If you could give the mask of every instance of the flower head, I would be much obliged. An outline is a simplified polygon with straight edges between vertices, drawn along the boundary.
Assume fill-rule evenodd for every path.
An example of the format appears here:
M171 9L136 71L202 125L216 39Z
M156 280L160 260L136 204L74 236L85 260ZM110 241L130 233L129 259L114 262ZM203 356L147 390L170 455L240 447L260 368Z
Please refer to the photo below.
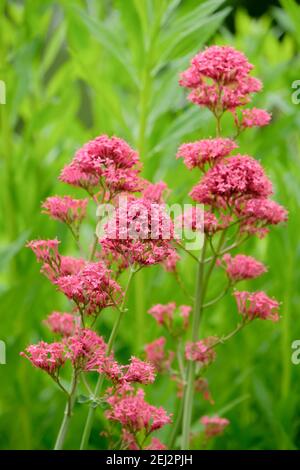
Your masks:
M210 417L208 416L203 416L200 421L204 428L205 437L208 439L222 434L224 430L230 423L228 419L217 416Z
M219 163L207 172L201 181L195 186L190 194L195 201L206 204L225 206L227 204L231 205L240 199L244 200L253 198L268 197L272 192L272 185L270 181L267 177L261 165L253 158L245 155L236 155Z
M25 351L20 353L20 355L29 359L32 364L36 367L41 369L45 371L49 374L53 376L57 375L60 368L66 361L65 348L64 344L57 342L51 343L47 343L42 341L37 344L28 346Z
M241 225L241 231L262 236L268 231L264 228L268 225L277 225L287 221L288 217L288 212L284 207L272 200L264 198L258 198L254 199L251 199L242 204L242 207L237 209L238 214L243 218Z
M213 346L217 338L213 337L209 337L197 342L189 342L186 344L185 355L187 360L199 362L203 365L207 365L214 361L216 357L216 353L213 349Z
M78 328L75 334L66 339L65 342L67 349L66 357L71 360L73 366L77 369L85 371L98 369L106 359L107 346L102 337L98 336L94 331L86 328L84 329Z
M180 146L177 153L177 158L183 157L185 165L190 169L197 167L204 171L206 163L211 167L225 157L229 155L233 150L237 148L237 144L232 140L228 138L213 138L196 141L192 143L187 143Z
M242 117L241 126L245 128L257 127L261 127L265 126L269 124L271 119L271 114L266 111L262 109L254 108L250 109L246 109L242 110Z
M111 408L106 414L107 418L110 420L119 422L125 429L132 433L135 433L139 431L144 430L147 434L159 429L171 422L171 418L162 407L157 408L147 403L144 399L144 391L140 388L135 395L131 394L127 396L123 396L119 397L115 395L111 397L107 400L111 407Z
M143 188L143 184L138 175L139 169L135 167L139 160L138 154L122 139L115 137L110 138L106 135L101 135L90 141L77 151L75 156L71 163L64 168L59 178L68 184L81 187L85 189L90 193L94 192L94 187L99 186L104 192L108 191L113 195L118 192L126 191L131 192L139 191Z
M189 68L181 74L180 85L192 89L189 100L196 104L207 107L217 115L221 115L226 109L233 110L237 107L245 104L250 101L250 94L261 90L261 82L248 74L254 66L248 62L245 55L231 47L227 46L211 46L193 57Z
M167 184L162 181L157 182L159 183L155 183L153 184L149 183L145 188L143 192L143 198L147 199L155 203L160 204L158 203L163 203L163 196L167 189Z
M264 264L254 259L253 257L240 254L233 257L229 254L225 254L222 259L222 260L225 265L225 269L228 277L231 281L236 282L247 279L255 278L258 277L267 271L267 270Z
M53 333L58 334L64 336L70 336L75 333L76 328L78 325L78 318L71 314L67 313L56 312L52 312L44 322L49 328Z
M146 450L166 450L167 448L158 438L154 437L151 440L151 441L148 446L145 447Z
M155 367L149 362L145 362L135 357L131 357L129 366L125 366L125 373L121 379L129 383L134 382L144 384L148 384L154 382L155 378Z
M239 312L246 318L252 319L259 318L264 320L268 319L275 322L279 320L279 302L269 297L262 291L253 292L241 291L235 291L234 294L237 304Z
M220 227L217 217L210 211L204 210L202 206L200 207L196 205L184 211L184 213L177 218L175 227L181 226L182 228L190 230L194 232L197 231L202 233L211 234L215 233Z
M58 244L59 246L60 241L56 239L50 240L33 240L27 243L27 247L32 249L37 258L38 262L44 262L53 264L57 265L59 262Z
M173 229L173 224L165 209L165 205L154 203L150 199L141 198L133 198L122 200L114 215L105 226L105 232L104 237L100 240L104 253L112 253L116 259L120 258L124 264L131 265L135 264L142 265L150 265L160 263L170 256L174 251L170 243L174 236Z
M168 329L175 335L183 329L187 329L188 325L189 318L191 307L186 305L176 306L177 303L171 302L167 304L158 304L153 306L148 312L156 320L159 325L163 325Z
M164 324L169 325L173 320L174 313L176 309L176 304L173 302L163 305L162 304L158 304L152 307L148 312L151 315L155 318L158 323L158 324L162 325Z
M74 225L77 227L81 223L85 216L88 199L75 199L68 196L56 196L52 197L48 197L44 203L42 204L43 212L49 216L54 219L59 220L69 225Z
M73 275L60 276L55 282L59 290L63 292L67 297L75 302L78 307L88 315L96 315L104 308L111 305L113 298L116 302L120 296L121 290L120 286L111 278L110 271L104 266L102 262L90 262L85 265L81 271Z
M169 369L174 358L174 354L172 351L166 352L165 349L166 340L165 337L160 337L145 346L146 360L154 365L158 372L162 372Z

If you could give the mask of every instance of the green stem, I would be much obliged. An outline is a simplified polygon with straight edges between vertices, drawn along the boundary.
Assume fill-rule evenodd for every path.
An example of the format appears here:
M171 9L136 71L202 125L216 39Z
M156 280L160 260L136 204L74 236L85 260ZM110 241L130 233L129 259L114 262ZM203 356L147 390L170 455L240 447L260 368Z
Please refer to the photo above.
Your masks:
M195 361L189 361L187 371L187 384L184 396L183 415L182 447L182 451L189 448L190 427L191 423L193 402L194 390L195 366ZM199 333L199 329L201 317L204 291L204 284L203 280L204 276L204 265L206 242L205 238L200 261L198 265L196 282L195 297L195 302L192 329L192 342L197 341Z
M63 420L57 437L55 445L54 450L62 450L66 436L69 426L75 402L78 376L76 371L74 369L73 374L71 389L65 409Z
M124 294L122 305L118 311L118 315L116 320L108 342L107 355L110 355L120 326L121 321L125 312L125 305L130 284L132 280L135 271L130 269L130 272L126 288ZM96 409L94 406L90 406L82 437L80 446L80 450L84 450L88 445L89 440L94 419ZM97 397L101 392L104 381L104 375L100 373L96 385L93 396Z

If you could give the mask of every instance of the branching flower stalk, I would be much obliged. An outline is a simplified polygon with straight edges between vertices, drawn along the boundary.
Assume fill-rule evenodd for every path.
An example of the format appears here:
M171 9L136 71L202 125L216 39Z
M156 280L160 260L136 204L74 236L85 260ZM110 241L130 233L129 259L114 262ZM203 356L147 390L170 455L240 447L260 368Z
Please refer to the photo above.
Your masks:
M233 139L221 136L223 114L230 113L235 134L239 135L248 128L267 125L271 117L266 111L255 108L244 108L251 100L252 94L260 90L261 82L250 75L252 66L243 54L228 46L213 46L194 56L190 67L181 75L180 84L191 89L189 100L199 106L208 108L216 120L217 136L181 145L177 153L189 170L200 171L201 178L189 194L195 204L173 220L165 200L169 192L166 184L161 181L153 184L141 177L141 166L138 153L120 138L102 135L84 144L61 172L60 181L87 193L86 199L63 196L49 196L42 205L44 214L67 225L74 238L79 257L64 255L59 240L33 240L27 244L41 264L41 272L69 302L69 312L52 312L44 322L56 339L50 343L43 342L28 346L22 354L31 364L47 373L67 399L63 419L55 444L57 450L64 447L72 416L76 409L77 393L83 386L89 395L83 399L89 406L79 449L87 449L96 411L100 404L106 426L101 431L111 448L137 450L146 449L159 450L167 448L153 433L173 422L169 435L169 447L192 448L195 441L204 443L224 432L229 423L227 418L211 415L195 417L194 396L199 394L207 404L214 407L214 401L204 372L216 358L216 347L230 340L255 319L279 321L279 302L260 291L254 292L234 290L240 281L257 278L266 272L266 267L251 256L231 253L253 236L264 237L270 226L287 221L287 211L271 199L272 185L259 162L249 155L233 154L238 145ZM136 272L158 264L173 277L187 301L187 305L178 305L174 302L152 305L148 312L164 333L145 345L141 358L132 356L121 364L115 349L117 336L122 327L131 285L135 280L135 296L141 298L140 306L145 303ZM241 319L230 333L204 337L200 328L202 318L207 309L214 315L218 303L229 293L233 294ZM160 406L156 407L146 400L144 387L154 382L156 375L163 375L174 382L174 392L177 396L175 417ZM99 219L98 207L93 225L102 224L100 231L96 230L90 247L85 248L81 235L81 224L87 221L86 212L88 204L96 204L101 210L108 205L113 209L108 218ZM145 127L149 103L147 95L150 84L151 53L146 63L141 102L139 149L143 153L146 147ZM187 257L197 269L194 295L190 292L178 267ZM194 252L177 231L178 226L203 236L203 246ZM113 313L117 315L108 339L100 335L103 317ZM211 296L211 283L217 270L224 273L225 281L218 292ZM62 380L66 362L73 368L69 387L64 386ZM191 434L194 418L201 421L202 430L199 436ZM147 322L147 316L142 309L135 318L140 328ZM96 386L93 391L89 381L89 373L97 374Z
M199 325L203 309L214 305L221 300L237 281L259 275L265 270L258 265L255 273L255 260L241 256L237 262L241 260L241 266L235 266L236 276L227 269L229 280L228 287L211 301L204 303L211 275L216 264L222 255L226 263L230 256L226 254L246 240L252 234L265 235L266 231L264 223L271 222L271 213L262 220L256 210L252 212L253 220L246 208L255 202L258 206L266 204L266 199L272 192L271 185L260 166L247 156L228 157L237 146L233 140L221 137L221 119L226 111L234 116L234 123L237 129L236 136L249 127L268 125L271 117L266 111L254 108L241 111L241 120L239 116L239 108L250 102L251 94L260 90L262 83L249 75L252 66L244 55L229 47L213 46L193 58L189 69L182 73L180 84L192 90L189 96L190 102L209 108L216 120L216 138L199 141L181 146L177 157L183 157L186 165L189 169L198 168L203 172L203 177L199 184L192 190L191 196L195 201L206 205L215 225L208 235L212 256L205 261L210 262L207 272L203 275L205 245L199 265L196 281L196 297L192 328L192 342L196 345L199 338ZM195 375L195 361L190 361L187 368L187 377L184 396L184 407L182 431L182 449L189 449L190 441ZM229 246L225 243L227 231L233 226L237 226L236 241ZM203 361L210 350L225 340L224 338L213 342L211 346L202 344ZM226 339L230 339L248 323L246 318ZM221 231L218 247L215 251L212 240L217 231ZM286 214L282 208L275 206L280 214L278 222L286 220ZM216 216L220 219L218 230ZM228 216L224 210L228 209Z

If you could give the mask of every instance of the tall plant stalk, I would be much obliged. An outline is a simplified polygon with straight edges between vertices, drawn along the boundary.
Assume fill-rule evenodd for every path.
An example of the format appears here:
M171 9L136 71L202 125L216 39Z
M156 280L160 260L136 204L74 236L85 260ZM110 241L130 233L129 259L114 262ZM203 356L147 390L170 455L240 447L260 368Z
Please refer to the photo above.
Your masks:
M65 409L64 415L58 435L56 441L55 445L54 450L61 450L63 447L68 430L70 423L75 402L76 396L76 392L78 381L78 375L74 369L73 376L71 385L71 389L69 394L67 403Z
M119 310L118 309L118 314L108 342L107 355L109 355L112 351L116 337L117 336L122 319L126 310L125 309L126 301L130 285L135 271L131 269L129 273L129 276L124 294L123 301ZM80 450L84 450L88 445L89 440L94 419L96 410L95 406L90 406L83 433L80 446ZM101 392L104 380L104 375L100 373L94 391L94 397L97 397Z
M205 238L197 269L195 292L195 300L192 327L192 341L197 341L199 334L199 330L203 305L204 283L204 265L206 242ZM195 366L195 361L189 361L187 372L187 381L186 390L184 396L183 422L182 441L182 449L187 449L189 442L190 426L192 415L194 388Z

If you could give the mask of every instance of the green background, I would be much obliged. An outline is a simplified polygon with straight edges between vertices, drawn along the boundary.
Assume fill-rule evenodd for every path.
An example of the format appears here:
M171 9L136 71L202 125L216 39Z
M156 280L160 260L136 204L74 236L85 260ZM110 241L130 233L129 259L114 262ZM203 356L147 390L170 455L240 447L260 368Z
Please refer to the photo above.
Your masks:
M216 439L212 446L221 449L300 449L300 367L291 363L291 342L300 338L299 305L299 217L300 195L299 148L300 104L292 104L292 83L300 77L300 6L291 0L283 0L279 6L272 6L259 18L250 17L238 2L184 0L32 1L1 1L0 50L0 79L6 83L6 105L0 105L0 210L0 339L6 342L8 364L0 366L0 449L52 449L63 411L64 398L47 375L33 368L19 354L29 343L52 338L41 322L51 311L68 309L68 303L40 273L33 254L23 246L28 239L59 237L64 255L77 253L66 227L40 214L40 204L48 195L63 194L84 195L56 181L60 170L84 142L103 133L114 134L125 139L139 151L144 165L143 176L154 181L165 180L172 190L170 202L190 202L187 194L198 176L187 171L182 162L174 159L179 143L213 135L214 127L210 114L186 101L186 91L178 87L178 74L187 67L191 56L206 44L229 44L243 51L255 66L254 74L263 80L265 90L254 98L254 105L273 112L272 124L268 128L250 130L239 139L240 151L260 159L274 183L275 199L289 209L289 222L287 226L274 229L265 240L250 239L243 251L267 263L270 272L253 283L244 283L241 287L262 289L282 301L282 318L279 324L257 321L219 350L218 357L208 373L215 406L197 398L194 419L196 432L198 416L208 413L219 413L230 419L231 424L224 436ZM146 311L153 303L173 301L187 303L171 276L157 266L140 272L130 291L129 309L116 345L117 357L125 363L132 354L141 354L144 343L163 334ZM203 325L203 335L222 333L232 330L238 319L234 302L229 296L207 313ZM174 384L160 377L155 384L146 388L149 401L173 411L175 395ZM78 404L66 448L78 448L87 407ZM183 256L181 272L188 289L192 293L195 272L193 262ZM99 432L104 428L100 409L93 428L90 448L101 448L104 444ZM95 222L94 208L90 206L89 221L81 233L86 247L90 244ZM115 313L106 310L98 323L101 334L108 335ZM217 292L217 279L210 294ZM231 133L226 122L223 133ZM169 434L167 428L162 434L162 440Z

